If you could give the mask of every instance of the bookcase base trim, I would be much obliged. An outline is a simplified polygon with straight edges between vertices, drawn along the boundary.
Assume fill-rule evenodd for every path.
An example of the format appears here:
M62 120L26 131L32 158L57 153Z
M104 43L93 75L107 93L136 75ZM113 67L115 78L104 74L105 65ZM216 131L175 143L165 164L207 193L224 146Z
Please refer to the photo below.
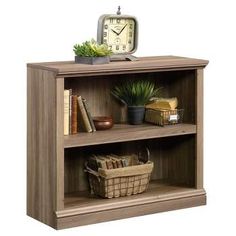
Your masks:
M148 214L152 214L160 212L175 210L186 208L194 207L204 205L206 205L206 194L202 194L202 195L187 197L151 203L128 207L97 212L84 214L70 216L58 218L56 218L56 229L61 229L79 226L97 223L108 221L121 219L144 215Z

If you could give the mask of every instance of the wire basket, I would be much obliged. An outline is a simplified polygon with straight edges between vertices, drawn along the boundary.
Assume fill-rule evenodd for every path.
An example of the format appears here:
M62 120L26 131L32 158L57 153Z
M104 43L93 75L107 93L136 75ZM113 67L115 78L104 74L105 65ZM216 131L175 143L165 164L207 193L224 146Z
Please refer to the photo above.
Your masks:
M153 162L148 160L145 164L141 162L137 165L113 169L104 169L100 168L96 171L90 168L86 162L85 167L85 171L88 172L89 184L90 184L91 194L95 194L104 198L110 198L127 196L135 194L141 193L147 190L150 179L151 174L154 166Z
M146 122L155 124L160 126L177 124L183 122L184 109L165 110L151 109L146 109L145 114L145 120Z

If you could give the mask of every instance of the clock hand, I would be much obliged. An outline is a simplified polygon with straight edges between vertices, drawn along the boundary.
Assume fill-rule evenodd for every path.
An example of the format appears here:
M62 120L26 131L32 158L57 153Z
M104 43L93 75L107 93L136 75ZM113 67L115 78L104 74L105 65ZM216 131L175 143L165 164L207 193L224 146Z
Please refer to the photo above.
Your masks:
M121 30L118 34L119 36L123 30L124 30L127 25L127 23Z
M119 34L117 32L112 29L111 29L118 37Z

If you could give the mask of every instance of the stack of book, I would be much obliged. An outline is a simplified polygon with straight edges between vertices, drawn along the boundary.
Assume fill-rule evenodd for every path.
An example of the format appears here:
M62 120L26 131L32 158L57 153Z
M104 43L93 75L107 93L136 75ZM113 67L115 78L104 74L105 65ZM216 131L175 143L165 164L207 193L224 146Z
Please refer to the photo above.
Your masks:
M80 96L72 94L72 90L70 89L66 89L68 90L64 90L64 135L77 134L79 131L92 132L96 131L96 129L90 113L88 107L86 100Z
M97 171L99 169L97 168L108 169L113 169L126 167L140 164L137 155L129 155L121 156L113 154L108 154L110 155L93 155L89 158L88 162L88 166L92 169Z

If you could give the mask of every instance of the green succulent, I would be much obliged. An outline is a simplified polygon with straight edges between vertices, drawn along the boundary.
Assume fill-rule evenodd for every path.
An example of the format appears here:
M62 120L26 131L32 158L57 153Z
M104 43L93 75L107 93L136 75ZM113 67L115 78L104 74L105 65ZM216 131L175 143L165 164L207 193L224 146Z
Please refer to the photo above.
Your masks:
M151 98L155 97L159 97L161 88L156 88L154 83L150 81L146 80L140 80L134 81L136 80L132 81L127 81L119 85L115 86L113 90L112 89L111 94L121 101L129 106L143 106L149 102Z
M112 52L108 47L106 44L99 44L94 40L92 39L91 41L87 41L82 43L83 44L75 44L73 48L73 50L76 56L87 57L99 57L108 56L112 54Z

